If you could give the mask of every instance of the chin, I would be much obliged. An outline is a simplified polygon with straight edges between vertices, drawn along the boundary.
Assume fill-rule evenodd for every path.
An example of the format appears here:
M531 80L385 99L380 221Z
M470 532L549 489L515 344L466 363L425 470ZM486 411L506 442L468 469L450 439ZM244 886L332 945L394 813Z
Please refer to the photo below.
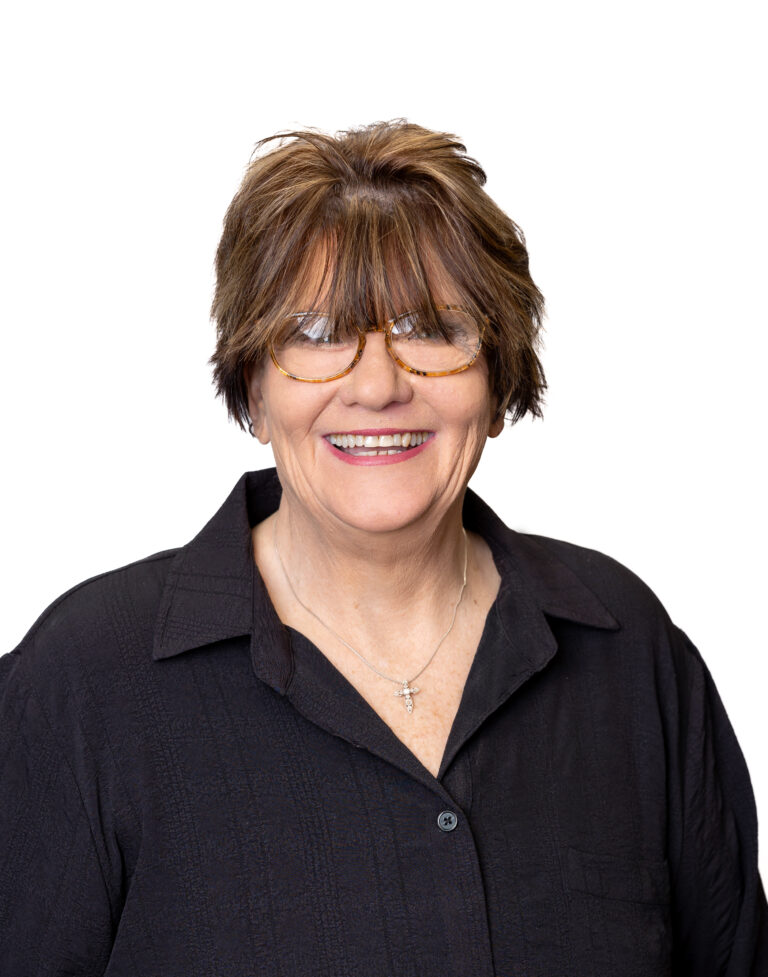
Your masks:
M419 500L411 496L407 498L399 499L391 497L374 500L362 498L356 503L351 502L335 508L336 516L351 528L362 532L373 533L385 533L397 531L415 523L426 515L429 507L426 501L420 504Z

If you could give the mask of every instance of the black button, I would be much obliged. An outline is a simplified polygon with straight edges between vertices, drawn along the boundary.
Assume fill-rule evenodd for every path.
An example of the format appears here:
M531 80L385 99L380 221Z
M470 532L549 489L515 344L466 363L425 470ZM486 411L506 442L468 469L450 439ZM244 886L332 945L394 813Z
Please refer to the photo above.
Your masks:
M438 815L437 822L441 830L448 832L454 830L459 822L456 814L449 810L445 810Z

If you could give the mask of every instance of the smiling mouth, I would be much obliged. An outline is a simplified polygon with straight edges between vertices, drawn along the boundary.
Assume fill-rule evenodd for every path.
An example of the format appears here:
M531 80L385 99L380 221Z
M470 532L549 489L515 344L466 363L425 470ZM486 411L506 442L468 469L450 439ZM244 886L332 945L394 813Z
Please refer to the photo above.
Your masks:
M429 431L405 431L392 434L375 435L348 433L335 433L326 436L327 440L336 448L346 454L358 456L396 455L405 453L419 446L433 436Z

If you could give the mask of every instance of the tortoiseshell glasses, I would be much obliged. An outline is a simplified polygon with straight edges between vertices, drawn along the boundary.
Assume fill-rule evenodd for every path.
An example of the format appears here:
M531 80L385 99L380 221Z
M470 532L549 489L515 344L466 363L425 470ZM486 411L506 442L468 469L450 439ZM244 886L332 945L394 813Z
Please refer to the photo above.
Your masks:
M466 309L451 305L435 306L436 317L432 318L414 311L404 313L383 324L340 332L327 314L318 312L299 312L286 317L283 329L270 348L271 357L278 370L291 379L308 382L325 382L337 379L349 373L359 361L365 348L367 332L384 332L386 347L393 360L403 369L416 375L437 377L455 374L469 369L481 350L484 326Z

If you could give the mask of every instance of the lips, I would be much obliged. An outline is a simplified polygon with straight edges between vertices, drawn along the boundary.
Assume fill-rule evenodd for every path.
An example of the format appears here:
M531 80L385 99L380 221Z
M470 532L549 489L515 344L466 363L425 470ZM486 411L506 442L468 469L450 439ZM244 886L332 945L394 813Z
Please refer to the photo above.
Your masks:
M404 454L421 445L431 437L431 431L400 431L398 432L389 432L377 435L348 432L333 433L326 436L330 444L345 454L357 457Z

